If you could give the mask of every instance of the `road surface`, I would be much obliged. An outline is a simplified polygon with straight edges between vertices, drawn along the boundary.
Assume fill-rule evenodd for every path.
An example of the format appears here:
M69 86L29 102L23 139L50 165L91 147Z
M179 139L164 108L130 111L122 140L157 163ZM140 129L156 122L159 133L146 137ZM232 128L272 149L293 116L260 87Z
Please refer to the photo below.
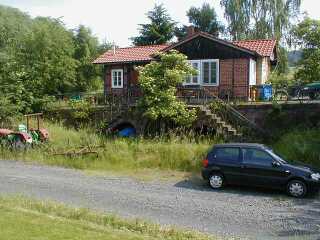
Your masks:
M289 198L285 194L262 190L230 187L222 191L217 192L212 190L199 180L184 180L179 182L161 183L157 182L145 183L127 178L89 176L80 171L47 166L27 165L21 162L7 161L0 161L0 195L22 194L38 199L58 201L74 207L84 207L103 212L113 213L123 217L136 218L136 217L166 225L173 225L183 228L189 228L220 236L234 236L242 238L263 239L320 239L320 196L304 199L297 199Z

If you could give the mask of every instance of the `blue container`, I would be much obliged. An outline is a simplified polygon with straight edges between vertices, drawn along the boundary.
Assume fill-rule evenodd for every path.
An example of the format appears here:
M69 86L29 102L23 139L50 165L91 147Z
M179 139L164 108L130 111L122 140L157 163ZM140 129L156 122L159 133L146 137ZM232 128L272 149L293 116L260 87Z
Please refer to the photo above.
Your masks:
M269 85L265 84L263 85L257 86L257 87L259 94L259 99L265 101L270 101L272 98L272 94L273 90L272 89L272 85Z
M134 137L136 134L136 130L133 128L127 127L129 128L126 128L118 132L118 135L121 137L125 137L123 138Z

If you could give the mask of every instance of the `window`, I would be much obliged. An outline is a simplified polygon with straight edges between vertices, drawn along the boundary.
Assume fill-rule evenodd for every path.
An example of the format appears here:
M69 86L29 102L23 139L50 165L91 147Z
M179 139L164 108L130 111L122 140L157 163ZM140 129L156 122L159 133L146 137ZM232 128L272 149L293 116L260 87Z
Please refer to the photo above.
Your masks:
M112 88L122 88L123 86L123 70L121 69L113 69L111 73L112 75Z
M215 154L217 161L223 162L234 163L238 163L239 161L239 148L217 148Z
M258 165L267 166L271 166L274 159L266 152L261 150L255 149L245 148L247 149L243 149L244 158L243 161L244 163Z
M256 61L252 59L250 59L250 71L249 82L251 86L254 85L256 85Z
M208 85L217 86L219 83L219 60L191 60L190 63L194 68L198 70L198 74L189 76L188 75L184 84L187 85Z
M193 85L196 84L196 85L200 84L200 62L197 60L193 61L190 61L190 63L194 69L195 68L198 72L198 73L194 75L187 76L185 83L185 84L189 85Z
M218 85L218 80L219 72L218 68L219 64L218 65L219 61L217 60L203 60L202 63L202 81L203 85Z

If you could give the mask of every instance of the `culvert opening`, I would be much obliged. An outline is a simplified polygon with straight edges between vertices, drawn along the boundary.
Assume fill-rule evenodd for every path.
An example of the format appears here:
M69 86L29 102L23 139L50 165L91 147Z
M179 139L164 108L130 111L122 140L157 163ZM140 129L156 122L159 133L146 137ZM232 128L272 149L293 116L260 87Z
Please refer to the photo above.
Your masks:
M120 137L135 137L137 133L136 129L134 125L128 122L124 122L115 126L112 130L112 132L116 135Z

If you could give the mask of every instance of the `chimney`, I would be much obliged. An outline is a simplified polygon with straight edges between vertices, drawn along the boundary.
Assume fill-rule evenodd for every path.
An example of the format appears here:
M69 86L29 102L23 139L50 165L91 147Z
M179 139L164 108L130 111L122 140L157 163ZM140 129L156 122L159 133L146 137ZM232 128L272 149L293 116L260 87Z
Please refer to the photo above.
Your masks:
M195 34L196 31L194 26L188 26L187 29L187 37L189 37Z

